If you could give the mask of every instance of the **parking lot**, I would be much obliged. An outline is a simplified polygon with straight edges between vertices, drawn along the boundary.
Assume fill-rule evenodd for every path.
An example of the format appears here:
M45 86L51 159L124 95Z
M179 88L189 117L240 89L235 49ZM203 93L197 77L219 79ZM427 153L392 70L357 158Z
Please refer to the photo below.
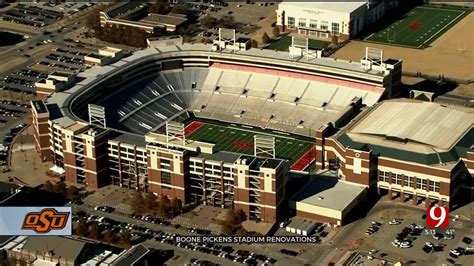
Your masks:
M45 58L39 60L37 64L53 68L64 71L75 72L83 71L87 68L84 63L84 56L88 54L87 52L83 52L76 49L71 44L71 47L65 48L59 48L53 49L51 53L45 56Z
M343 246L350 250L356 250L364 252L375 250L374 258L389 259L400 261L410 261L422 264L440 265L444 263L449 263L447 259L451 259L457 263L466 263L474 256L470 255L462 255L455 259L450 256L450 250L460 247L464 248L468 245L462 243L462 239L467 236L472 238L472 224L461 220L451 221L448 229L428 230L425 226L427 221L422 218L427 210L406 205L403 205L396 202L389 202L381 200L363 220L357 221L343 229L344 231L337 241L337 246ZM402 218L397 222L393 221L397 218ZM368 229L375 227L379 228L374 230Z
M23 68L23 69L11 73L4 76L0 82L0 90L19 92L30 94L35 94L35 90L34 83L40 79L46 78L47 74L32 70L31 69Z
M50 25L66 16L70 16L95 5L94 3L74 2L70 2L57 4L51 3L46 3L39 1L39 3L24 3L18 4L0 14L1 19L8 22L40 28Z
M244 263L250 265L273 264L277 262L277 259L230 244L196 243L178 243L174 241L174 237L181 235L191 236L194 235L209 235L210 231L188 228L172 224L170 222L149 216L131 215L127 216L123 215L120 219L111 217L120 217L110 209L106 212L98 210L93 210L85 206L76 207L72 221L77 222L81 219L87 222L88 226L97 221L101 233L110 230L118 234L130 233L131 237L131 244L143 243L146 245L159 245L183 251L187 251L189 259L186 263L192 263L203 264L202 260L216 262L222 265L231 265L235 263Z

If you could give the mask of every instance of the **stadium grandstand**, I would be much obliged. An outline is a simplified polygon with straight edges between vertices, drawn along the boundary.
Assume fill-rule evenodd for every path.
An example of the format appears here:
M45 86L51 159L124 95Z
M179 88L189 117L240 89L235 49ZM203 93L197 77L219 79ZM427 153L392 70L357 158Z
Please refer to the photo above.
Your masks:
M366 56L359 63L329 58L292 58L289 53L255 49L236 51L212 51L212 45L186 44L155 49L141 50L110 65L93 67L78 75L79 82L68 90L56 92L43 101L31 102L37 148L44 160L52 161L59 167L64 168L66 180L97 188L110 183L125 187L179 198L186 204L199 201L216 206L227 207L231 204L244 210L250 218L272 223L278 219L285 195L285 177L288 171L307 172L314 169L316 160L315 139L318 131L329 126L336 128L343 127L366 106L371 107L384 98L390 98L399 94L402 62L396 59L371 61Z

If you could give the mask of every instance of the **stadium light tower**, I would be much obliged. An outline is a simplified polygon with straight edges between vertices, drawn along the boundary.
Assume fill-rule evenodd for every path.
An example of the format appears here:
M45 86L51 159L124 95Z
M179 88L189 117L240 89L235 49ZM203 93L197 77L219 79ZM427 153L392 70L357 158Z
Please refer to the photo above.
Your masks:
M254 138L254 156L259 157L268 157L275 158L275 137L266 135L255 135Z
M369 70L374 66L382 67L383 55L383 50L381 49L369 47L366 47L366 54L364 59L365 63L364 65L366 70Z
M105 108L102 106L92 104L88 104L89 124L99 126L103 128L106 128L106 123Z
M227 43L230 43L232 46L232 50L238 50L236 47L236 36L235 29L219 28L219 34L218 38L219 44L219 51L226 47L227 47Z
M309 39L305 37L293 36L292 37L292 43L290 49L291 58L293 59L295 55L301 56L305 56L306 60L313 59L318 57L318 51L320 54L320 51L314 50L310 50L309 47Z
M166 137L167 143L170 143L170 141L177 140L180 144L184 146L185 144L185 128L183 123L176 122L172 121L168 121L167 123L166 121Z

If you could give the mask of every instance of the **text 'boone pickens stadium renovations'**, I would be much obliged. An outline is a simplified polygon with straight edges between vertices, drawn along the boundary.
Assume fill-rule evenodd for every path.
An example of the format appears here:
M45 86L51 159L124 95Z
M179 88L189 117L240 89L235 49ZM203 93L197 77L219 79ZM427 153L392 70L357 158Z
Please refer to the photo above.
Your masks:
M70 89L55 92L43 101L32 101L33 119L37 149L43 160L50 160L65 171L65 180L95 188L110 184L179 198L186 204L199 202L224 208L231 207L244 209L249 219L272 223L282 216L282 210L292 208L297 215L341 225L347 213L372 190L413 198L413 202L434 200L452 205L474 167L474 151L466 144L472 137L473 114L428 102L391 100L379 102L400 95L402 60L366 57L357 62L326 58L292 57L289 53L257 49L234 51L214 51L211 45L187 44L139 51L108 66L97 66L77 75L77 84ZM289 173L332 173L337 182L311 182L290 200L285 193ZM342 189L355 192L343 203L334 205L311 199L325 197L327 201ZM410 115L415 109L423 112Z

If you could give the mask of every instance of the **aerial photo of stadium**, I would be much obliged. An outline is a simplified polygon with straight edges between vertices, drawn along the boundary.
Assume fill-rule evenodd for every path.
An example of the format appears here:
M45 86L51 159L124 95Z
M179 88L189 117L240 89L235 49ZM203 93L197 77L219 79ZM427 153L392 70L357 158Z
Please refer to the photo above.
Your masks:
M285 174L290 171L307 173L315 169L315 130L330 123L338 127L345 124L365 106L372 106L383 97L389 98L399 93L402 61L394 59L363 59L359 62L320 58L292 61L289 53L255 49L235 51L211 51L212 46L194 44L143 50L108 66L92 68L77 76L78 83L69 90L55 92L44 101L32 101L34 123L36 127L37 148L43 159L52 161L59 167L64 168L66 180L96 188L110 183L122 186L180 198L185 203L200 201L217 206L227 207L233 204L243 209L251 218L268 222L276 221L284 196Z

